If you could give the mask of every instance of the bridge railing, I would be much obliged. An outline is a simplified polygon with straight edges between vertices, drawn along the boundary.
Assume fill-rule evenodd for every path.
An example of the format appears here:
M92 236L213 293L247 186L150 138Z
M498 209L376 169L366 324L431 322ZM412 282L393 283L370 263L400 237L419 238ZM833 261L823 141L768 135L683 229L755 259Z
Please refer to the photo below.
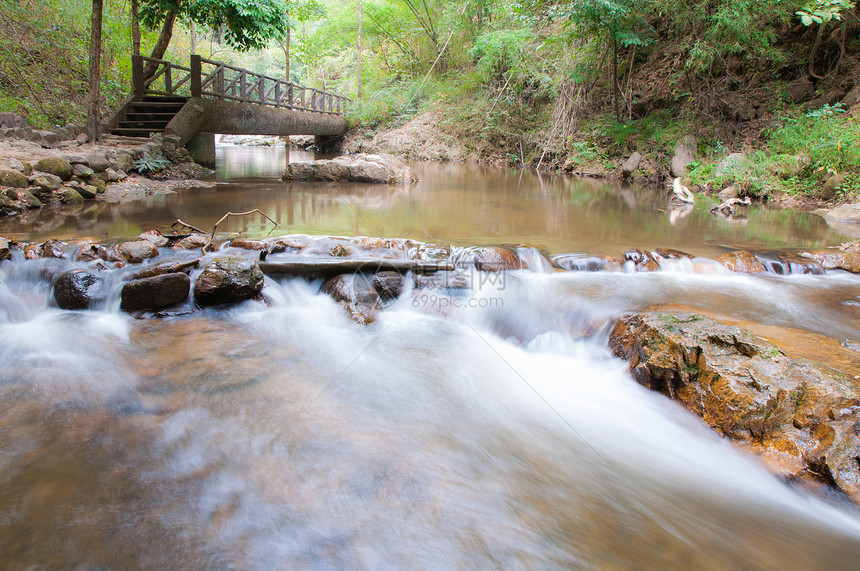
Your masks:
M205 59L198 55L191 55L190 67L181 66L168 61L133 55L133 84L135 94L141 96L147 95L197 97L205 97L273 107L329 114L343 114L351 100L342 96L256 73L221 62ZM144 78L144 66L154 66L155 72L148 78Z

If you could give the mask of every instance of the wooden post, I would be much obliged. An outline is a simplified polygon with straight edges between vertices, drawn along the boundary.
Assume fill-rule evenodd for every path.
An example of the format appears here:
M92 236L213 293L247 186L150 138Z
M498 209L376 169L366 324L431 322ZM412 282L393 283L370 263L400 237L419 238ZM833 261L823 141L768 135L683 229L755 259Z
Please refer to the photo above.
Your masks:
M89 88L88 95L87 132L88 139L91 144L95 144L99 133L100 116L99 112L100 96L100 69L103 19L103 0L92 0L91 31L88 62L89 66Z
M144 68L142 56L134 55L132 58L132 86L134 95L140 97L144 96L145 90L143 72Z
M259 93L259 103L262 107L266 102L265 81L265 77L261 76L258 83Z
M169 94L173 94L172 77L172 65L170 62L166 62L165 68L164 77L165 92Z
M275 95L276 107L281 107L281 82L279 81L278 80L275 86Z
M246 82L246 72L240 72L240 79L239 83L240 89L240 93L239 95L242 102L245 103L247 99L247 95L246 91L247 87Z
M294 106L294 86L291 82L288 87L288 105L291 110Z
M191 77L190 79L191 83L191 95L198 98L202 97L202 59L200 55L192 54L190 59Z

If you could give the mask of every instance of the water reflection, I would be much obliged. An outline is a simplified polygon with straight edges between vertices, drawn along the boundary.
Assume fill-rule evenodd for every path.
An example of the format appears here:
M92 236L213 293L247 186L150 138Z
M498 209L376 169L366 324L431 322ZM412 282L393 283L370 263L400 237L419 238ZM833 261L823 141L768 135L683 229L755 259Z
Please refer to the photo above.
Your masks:
M211 188L188 188L177 193L124 204L91 203L69 209L46 209L0 220L0 235L26 240L91 236L117 239L130 237L150 228L166 230L177 217L202 228L208 228L227 211L237 212L259 208L279 223L278 233L391 236L455 245L514 243L537 244L553 252L590 252L616 255L627 248L674 247L711 258L728 247L814 247L836 244L848 238L819 217L793 211L753 207L746 208L744 225L713 217L706 212L715 202L703 198L685 213L670 211L665 189L615 185L594 180L456 164L414 163L421 181L411 187L358 184L292 183L279 181L287 160L305 160L314 156L307 151L277 147L246 147L218 146L218 184ZM272 227L263 217L232 218L218 229L254 237L266 235Z

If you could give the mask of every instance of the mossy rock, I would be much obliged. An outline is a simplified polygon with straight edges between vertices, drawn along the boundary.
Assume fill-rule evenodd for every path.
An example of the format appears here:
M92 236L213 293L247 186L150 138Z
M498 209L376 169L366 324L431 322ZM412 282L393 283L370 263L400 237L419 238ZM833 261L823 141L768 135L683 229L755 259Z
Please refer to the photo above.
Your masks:
M16 188L27 188L29 185L29 180L23 173L13 170L0 170L0 186L4 186Z
M78 191L69 187L64 187L55 192L55 196L57 196L62 204L79 204L84 202L84 199Z
M35 166L35 170L59 176L63 180L69 180L73 175L73 169L69 161L60 157L47 157L38 161Z

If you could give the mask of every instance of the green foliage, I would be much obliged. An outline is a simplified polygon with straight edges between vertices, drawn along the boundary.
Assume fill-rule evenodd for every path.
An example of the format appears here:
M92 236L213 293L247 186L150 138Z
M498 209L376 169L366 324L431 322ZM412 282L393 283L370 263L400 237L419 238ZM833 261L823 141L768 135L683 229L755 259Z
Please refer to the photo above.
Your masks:
M833 20L841 20L843 12L853 10L855 6L855 2L848 0L812 0L806 4L799 10L795 12L805 26L810 26L814 23L821 25L826 24Z
M525 50L529 32L525 29L507 29L484 33L476 38L469 54L476 62L476 66L482 81L489 82L504 82L503 78L509 71L516 70L521 72L520 66L525 58Z
M157 172L162 170L172 163L159 153L155 156L147 154L134 161L134 167L139 173L144 174Z

